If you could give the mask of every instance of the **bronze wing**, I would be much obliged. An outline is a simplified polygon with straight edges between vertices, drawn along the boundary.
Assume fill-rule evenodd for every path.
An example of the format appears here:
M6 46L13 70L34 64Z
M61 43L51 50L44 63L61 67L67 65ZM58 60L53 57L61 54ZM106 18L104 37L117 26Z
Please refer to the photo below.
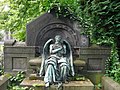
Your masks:
M68 58L69 59L70 69L70 75L74 76L75 74L73 64L73 58L71 46L68 42L69 41L63 40L63 42L66 46L67 59Z
M39 74L40 76L44 75L45 71L45 61L49 55L49 48L50 44L54 43L53 42L53 39L49 39L45 44L43 48L42 61L40 70Z

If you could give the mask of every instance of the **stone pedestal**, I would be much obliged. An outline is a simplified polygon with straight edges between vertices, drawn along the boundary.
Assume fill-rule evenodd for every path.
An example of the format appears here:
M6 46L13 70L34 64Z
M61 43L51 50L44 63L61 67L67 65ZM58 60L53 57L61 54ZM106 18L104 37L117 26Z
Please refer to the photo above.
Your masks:
M0 90L7 90L8 80L8 78L3 75L1 76L0 77Z
M28 71L29 68L28 67L29 63L28 65L29 60L35 57L35 51L36 47L32 46L27 47L29 46L4 46L4 71L7 73L15 73L19 71Z
M63 84L63 89L61 90L94 90L94 86L92 82L88 79L84 81L70 81L69 83L65 84ZM45 89L45 85L44 81L40 80L31 80L28 78L26 78L22 81L21 86L35 87L34 88L34 90L44 90ZM54 85L50 85L52 86L48 89L51 90L56 90L56 87Z

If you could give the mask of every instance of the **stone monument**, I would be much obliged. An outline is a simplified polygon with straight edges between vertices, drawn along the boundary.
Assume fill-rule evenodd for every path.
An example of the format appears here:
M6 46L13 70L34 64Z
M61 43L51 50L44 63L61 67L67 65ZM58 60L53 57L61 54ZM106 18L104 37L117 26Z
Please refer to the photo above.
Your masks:
M104 74L105 70L105 63L107 59L110 54L110 48L106 47L99 46L95 47L91 45L89 41L89 37L86 36L88 35L82 35L81 33L83 30L81 26L80 25L79 26L77 21L73 21L67 18L62 17L57 18L55 12L49 12L51 13L46 13L42 15L36 19L27 24L26 29L27 27L26 34L26 41L24 42L18 42L15 40L13 40L5 41L4 46L4 68L6 73L15 73L19 71L25 71L30 79L31 79L30 75L35 75L37 76L33 79L37 79L40 78L38 74L39 74L40 67L43 61L42 58L44 46L45 46L49 39L53 39L53 42L55 42L53 38L57 35L59 35L63 38L61 39L64 40L68 42L68 45L66 44L64 45L70 46L71 48L73 59L73 63L74 69L76 74L81 74L85 76L91 80L88 80L94 82L91 85L99 83L100 80L93 78L94 77L98 77L98 73L99 75L99 79L101 78L102 74ZM71 81L71 84L63 85L63 88L65 85L65 88L73 83ZM79 88L80 83L81 82L75 82L78 86ZM31 86L33 84L31 80L30 82L32 83ZM50 43L50 44L54 44L55 43ZM22 85L25 85L23 82ZM42 82L44 81L39 81Z

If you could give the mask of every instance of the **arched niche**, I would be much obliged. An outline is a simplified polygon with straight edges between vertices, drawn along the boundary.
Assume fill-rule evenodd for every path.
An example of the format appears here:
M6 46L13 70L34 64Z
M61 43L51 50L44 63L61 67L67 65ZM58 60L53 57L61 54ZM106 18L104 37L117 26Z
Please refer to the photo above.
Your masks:
M36 36L35 45L35 46L39 46L40 48L40 53L42 53L42 49L46 41L50 39L51 37L53 40L56 35L61 35L63 39L67 40L70 44L72 48L76 46L77 46L79 39L77 36L77 32L71 28L71 27L66 24L62 23L53 23L49 24L45 26L40 30L39 31L38 35Z

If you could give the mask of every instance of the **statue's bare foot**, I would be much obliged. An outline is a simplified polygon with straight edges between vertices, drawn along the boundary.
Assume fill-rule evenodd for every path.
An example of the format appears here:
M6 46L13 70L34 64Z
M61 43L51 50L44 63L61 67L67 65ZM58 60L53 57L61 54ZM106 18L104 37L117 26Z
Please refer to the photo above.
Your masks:
M45 82L45 87L49 87L50 85L50 83L48 81L46 84Z
M64 83L67 84L70 82L66 80L65 81Z
M61 82L59 82L58 85L58 90L61 86L62 88L63 83Z

